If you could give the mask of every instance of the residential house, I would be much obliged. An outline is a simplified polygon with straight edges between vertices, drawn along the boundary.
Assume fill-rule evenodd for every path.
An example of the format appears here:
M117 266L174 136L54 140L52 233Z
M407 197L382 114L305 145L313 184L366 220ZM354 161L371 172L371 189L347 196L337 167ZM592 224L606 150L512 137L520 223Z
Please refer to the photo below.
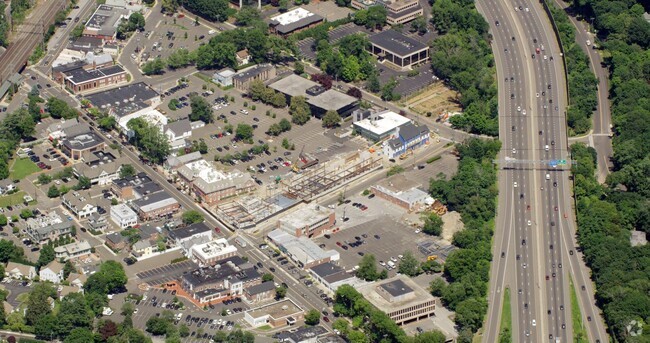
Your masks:
M138 218L137 213L125 204L120 204L111 206L110 211L111 220L119 227L123 229L136 226L138 222Z
M88 217L92 214L97 212L97 208L96 204L92 200L89 191L73 191L61 196L62 204L75 215L78 219L82 219Z
M69 274L67 279L65 280L68 281L70 285L81 289L83 288L83 286L87 280L87 276L83 274L79 274L74 272Z
M383 153L390 158L395 158L407 152L429 143L429 136L430 132L428 127L425 125L415 125L411 122L397 128L395 135L396 137L389 140L383 144Z
M21 280L22 279L27 279L32 280L38 275L34 266L27 265L14 262L8 262L5 268L5 276L15 279Z
M73 259L80 259L89 256L92 252L92 248L88 241L85 240L76 242L60 246L54 248L57 259L62 259L66 261Z
M173 150L177 150L183 148L187 146L186 139L190 138L192 134L192 127L189 119L184 119L176 121L167 124L163 129L163 131L168 138L171 146Z
M97 232L104 232L108 227L108 221L106 216L98 213L93 213L88 217L87 226L88 229Z
M239 51L236 53L236 57L237 67L249 64L250 62L251 57L247 49L244 49Z
M26 221L26 226L25 230L34 242L41 244L46 244L51 240L55 240L64 235L70 234L74 225L71 219L65 222L57 212L53 211L43 215L32 218L28 218Z
M49 281L55 284L61 283L64 279L64 265L56 260L51 262L39 271L39 279L42 281Z
M46 133L50 141L57 139L58 140L65 138L65 128L72 127L80 124L76 117L72 119L63 119L56 121L48 126Z
M113 233L106 235L106 237L105 244L110 248L115 251L118 251L123 249L127 246L127 242L125 238L125 237L118 233Z
M82 157L84 163L78 163L73 166L73 170L76 177L84 176L90 179L92 185L97 184L101 186L109 184L114 180L118 178L122 165L126 164L127 162L126 158L120 156L118 151L111 149L107 149L102 151L97 151L85 153Z
M158 245L156 241L149 239L141 239L132 246L131 250L131 254L135 257L139 259L145 259L152 256L156 252L158 252Z

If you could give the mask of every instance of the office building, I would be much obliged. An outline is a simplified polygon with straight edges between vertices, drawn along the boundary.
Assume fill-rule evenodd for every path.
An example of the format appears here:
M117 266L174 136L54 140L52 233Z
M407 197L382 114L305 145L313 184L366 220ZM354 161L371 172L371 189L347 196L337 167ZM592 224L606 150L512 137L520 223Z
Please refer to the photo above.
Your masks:
M394 30L386 30L374 35L369 38L370 45L369 50L373 55L377 56L380 62L385 61L403 69L408 69L412 67L426 62L429 58L429 47L426 45L412 38L406 36Z

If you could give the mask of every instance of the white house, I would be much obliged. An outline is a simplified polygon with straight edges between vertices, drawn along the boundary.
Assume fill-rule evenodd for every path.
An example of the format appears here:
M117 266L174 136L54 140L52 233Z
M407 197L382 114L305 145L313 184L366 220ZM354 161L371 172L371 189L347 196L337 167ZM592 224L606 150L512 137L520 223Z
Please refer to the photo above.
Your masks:
M92 251L92 248L88 241L84 240L83 241L75 242L54 248L57 259L62 259L66 261L72 259L84 257L90 255Z
M97 206L91 201L91 197L89 191L74 191L66 194L61 197L63 205L73 213L74 213L76 217L80 219L88 217L94 213L97 213Z
M134 257L141 259L145 259L152 256L154 253L158 251L158 246L155 241L147 239L141 240L132 245L131 252Z
M64 279L63 274L64 276L64 264L60 263L57 261L53 261L40 270L39 277L41 281L49 281L53 283L57 284L61 283Z
M119 227L123 229L128 227L137 225L138 219L137 213L135 212L125 204L120 204L111 206L110 212L111 218Z
M37 276L36 270L34 266L27 265L13 262L8 262L8 263L5 269L5 276L10 277L14 279L32 279Z

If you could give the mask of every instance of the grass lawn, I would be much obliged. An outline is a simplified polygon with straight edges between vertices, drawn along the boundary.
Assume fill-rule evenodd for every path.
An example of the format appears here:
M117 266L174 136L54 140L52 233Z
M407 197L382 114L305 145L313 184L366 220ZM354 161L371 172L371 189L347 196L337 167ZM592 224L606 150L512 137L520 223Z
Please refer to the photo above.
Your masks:
M23 198L26 194L22 191L21 191L5 196L0 196L0 207L6 208L8 206L13 206L18 204L22 204L24 200Z
M511 304L511 300L510 291L507 287L504 292L504 297L503 301L502 314L500 325L500 334L499 332L500 337L505 335L509 335L510 339L505 341L513 342L512 323Z
M267 331L273 328L269 325L263 325L265 326L261 326L256 329L263 331Z
M21 180L27 176L42 170L38 166L28 158L22 159L16 159L14 163L10 170L9 178L12 180Z
M571 306L571 313L572 317L574 338L574 342L579 343L587 343L588 341L587 335L582 321L582 317L579 305L575 288L572 280L570 277Z

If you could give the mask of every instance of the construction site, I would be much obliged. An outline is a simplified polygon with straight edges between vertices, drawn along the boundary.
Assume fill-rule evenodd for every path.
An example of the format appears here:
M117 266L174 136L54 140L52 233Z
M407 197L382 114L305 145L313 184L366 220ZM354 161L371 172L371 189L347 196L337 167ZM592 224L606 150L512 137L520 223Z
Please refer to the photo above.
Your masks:
M299 161L293 164L292 169L295 173L290 177L283 179L264 196L248 196L228 202L221 203L213 209L215 215L233 229L251 229L262 223L302 202L309 202L319 197L334 191L370 173L383 167L381 157L367 151L360 151L340 156L336 156L327 162L318 164L318 160L305 155L301 152Z

